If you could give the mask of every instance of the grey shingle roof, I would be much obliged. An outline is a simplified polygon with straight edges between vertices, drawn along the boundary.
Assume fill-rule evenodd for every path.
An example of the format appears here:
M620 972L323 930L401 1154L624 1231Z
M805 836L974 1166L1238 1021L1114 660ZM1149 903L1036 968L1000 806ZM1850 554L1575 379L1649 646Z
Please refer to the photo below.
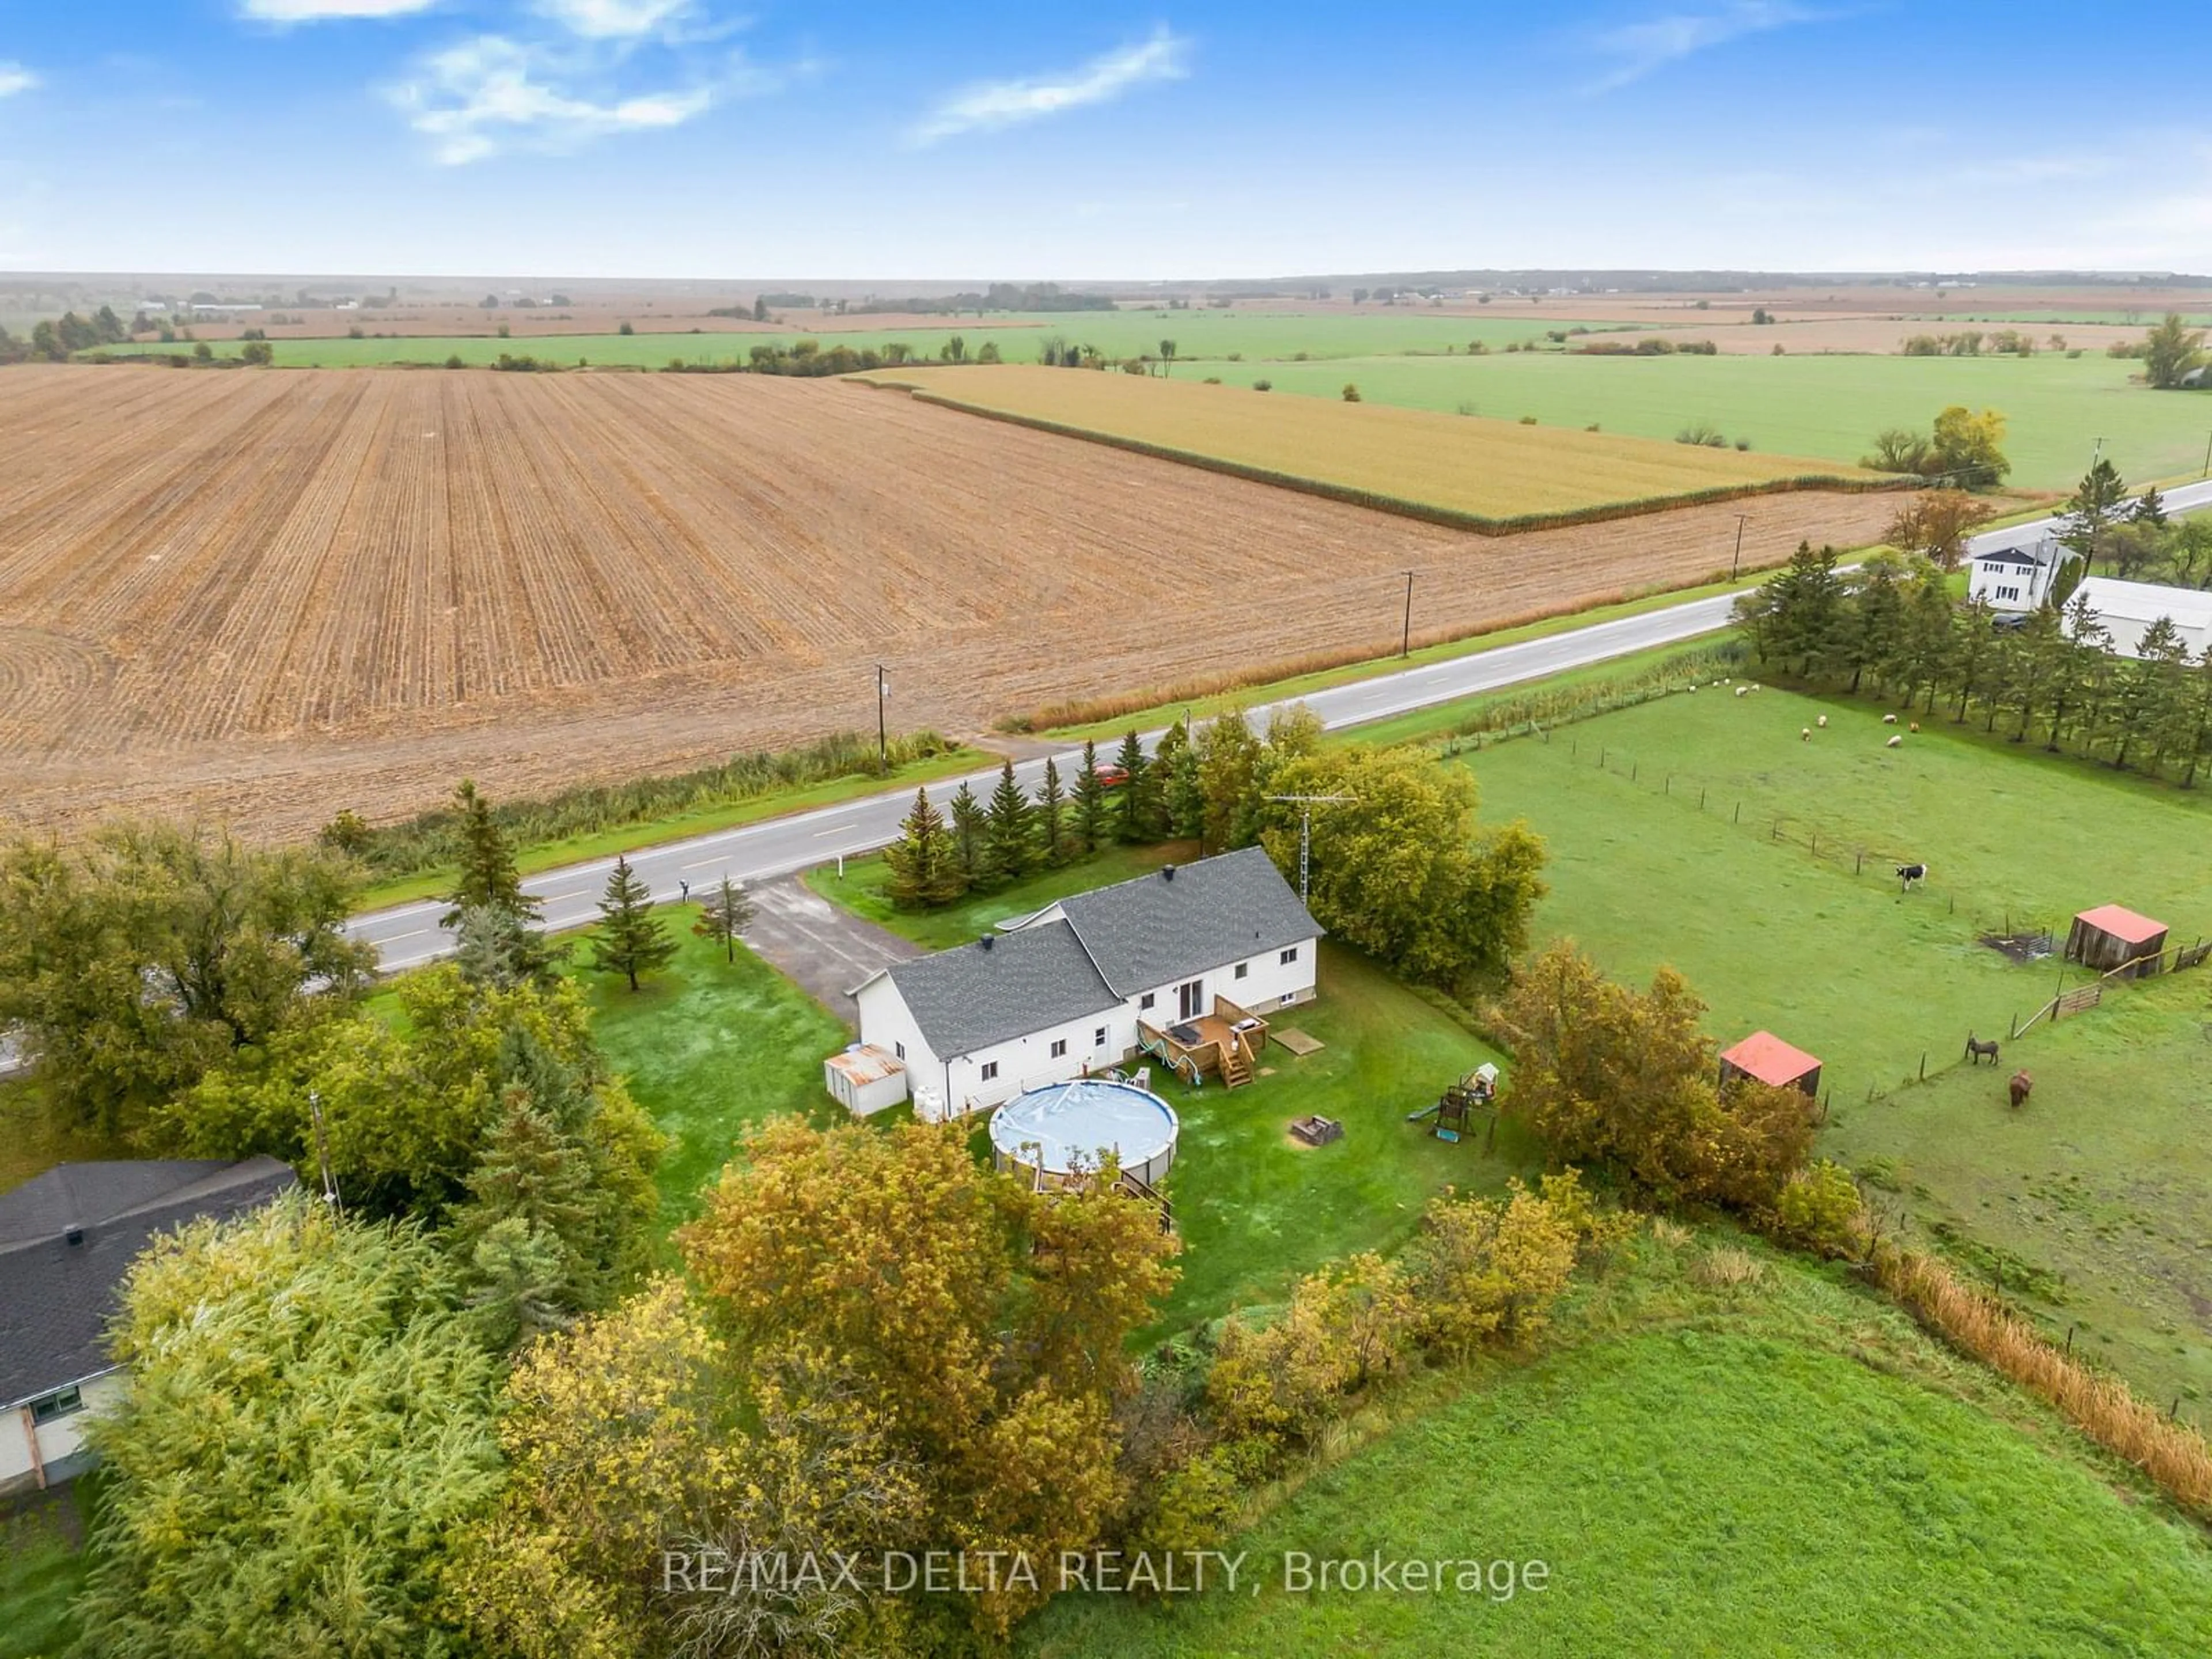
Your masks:
M1175 868L1172 878L1164 871L1066 899L1062 910L1109 988L1122 998L1318 936L1322 932L1263 849L1256 846Z
M886 970L933 1051L939 1058L951 1059L1054 1025L1111 1010L1118 1001L1066 921L1055 921L993 937L988 950L980 941L891 966Z
M291 1169L272 1158L240 1160L126 1161L63 1164L0 1197L0 1409L107 1369L105 1334L130 1263L154 1236L206 1215L227 1218L258 1206L297 1182ZM82 1229L82 1242L71 1245L65 1237L71 1226Z

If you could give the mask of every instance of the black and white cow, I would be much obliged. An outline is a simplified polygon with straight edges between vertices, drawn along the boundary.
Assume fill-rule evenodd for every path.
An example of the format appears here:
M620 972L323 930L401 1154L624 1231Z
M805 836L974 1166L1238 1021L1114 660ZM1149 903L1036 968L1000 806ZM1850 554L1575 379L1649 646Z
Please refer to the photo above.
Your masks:
M1912 863L1895 866L1895 873L1901 882L1903 889L1907 890L1926 878L1929 873L1929 866L1923 863Z

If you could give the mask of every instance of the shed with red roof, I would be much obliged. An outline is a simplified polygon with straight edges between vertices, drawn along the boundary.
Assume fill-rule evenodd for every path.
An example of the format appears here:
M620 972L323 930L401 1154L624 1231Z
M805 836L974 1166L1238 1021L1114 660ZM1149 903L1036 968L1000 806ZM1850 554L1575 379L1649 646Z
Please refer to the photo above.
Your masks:
M2155 973L2168 935L2167 925L2113 903L2080 912L2073 920L2064 954L2065 959L2106 974L2136 963L2136 976Z
M1754 1032L1723 1053L1721 1058L1721 1080L1723 1086L1732 1079L1740 1075L1777 1087L1796 1089L1808 1097L1817 1097L1822 1062L1771 1033L1762 1030Z

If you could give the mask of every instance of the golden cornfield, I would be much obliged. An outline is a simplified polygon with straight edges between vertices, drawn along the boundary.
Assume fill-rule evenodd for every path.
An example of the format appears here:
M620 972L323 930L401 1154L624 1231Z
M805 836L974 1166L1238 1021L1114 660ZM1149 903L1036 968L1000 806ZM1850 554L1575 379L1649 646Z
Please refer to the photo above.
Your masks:
M962 368L883 370L854 378L912 390L919 398L1237 469L1281 483L1308 482L1389 508L1429 508L1482 522L1467 527L1516 531L1552 523L1620 516L1680 501L1809 483L1869 485L1876 475L1830 462L1553 428L1146 376L1022 366L972 366Z

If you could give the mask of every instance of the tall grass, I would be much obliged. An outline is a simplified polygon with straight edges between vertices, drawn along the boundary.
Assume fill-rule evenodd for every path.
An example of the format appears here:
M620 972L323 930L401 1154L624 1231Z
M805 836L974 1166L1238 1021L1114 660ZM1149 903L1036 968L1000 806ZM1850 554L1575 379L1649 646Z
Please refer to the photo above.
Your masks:
M1876 1250L1869 1268L1875 1279L1932 1332L2052 1404L2094 1441L2141 1470L2175 1502L2201 1520L2212 1521L2212 1447L2196 1429L2162 1414L2116 1377L2095 1370L2053 1344L1998 1300L1960 1282L1948 1266L1929 1255L1886 1246Z
M1748 652L1739 641L1684 651L1638 672L1594 681L1540 686L1521 695L1500 696L1451 725L1449 736L1436 746L1440 755L1446 757L1656 700L1741 667Z
M801 787L879 772L878 745L874 737L843 731L796 749L739 754L723 763L683 773L572 788L548 797L500 801L492 814L515 845L527 847L731 805L782 789ZM447 867L456 859L458 816L443 807L390 825L374 827L347 847L379 880L400 878ZM926 730L889 738L889 760L893 768L951 752L959 746L936 732Z

